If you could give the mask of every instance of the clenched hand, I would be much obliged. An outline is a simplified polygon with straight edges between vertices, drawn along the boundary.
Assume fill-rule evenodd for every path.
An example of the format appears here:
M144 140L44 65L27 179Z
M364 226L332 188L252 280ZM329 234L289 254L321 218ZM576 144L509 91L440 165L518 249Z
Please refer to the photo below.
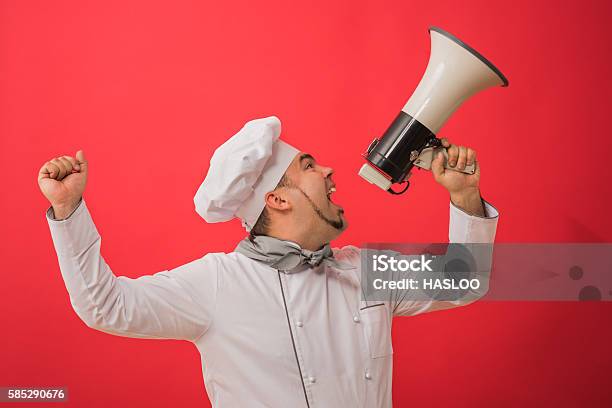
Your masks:
M56 218L62 219L69 215L74 209L82 196L86 186L88 170L88 163L81 149L76 154L76 158L71 156L59 156L54 158L43 164L39 171L38 178L38 183L42 193L49 201L53 207Z
M480 216L484 216L484 210L481 199L479 187L480 175L480 167L476 157L476 153L473 149L463 146L452 145L446 138L441 139L443 147L447 148L448 156L448 165L461 170L467 165L475 164L475 170L473 174L469 174L444 168L444 156L440 153L432 162L432 171L435 181L447 189L450 194L450 199L455 205L469 213Z

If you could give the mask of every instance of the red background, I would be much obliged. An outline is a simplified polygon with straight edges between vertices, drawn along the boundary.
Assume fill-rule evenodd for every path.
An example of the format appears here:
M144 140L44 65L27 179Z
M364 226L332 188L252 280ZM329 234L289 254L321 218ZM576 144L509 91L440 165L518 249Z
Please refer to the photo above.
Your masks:
M0 385L67 385L72 406L207 406L197 349L187 342L126 339L88 329L73 312L63 284L44 215L48 205L36 183L37 171L47 159L84 149L90 163L90 176L85 196L103 240L103 254L116 274L135 277L178 266L212 251L231 251L244 233L238 221L208 226L195 212L192 198L205 174L212 151L250 119L275 114L283 121L283 138L336 169L337 201L344 205L351 225L333 246L379 241L446 241L448 224L448 196L425 171L416 174L409 194L395 198L364 182L356 175L364 148L384 131L412 93L424 71L429 56L429 24L449 30L492 60L510 80L510 87L490 89L472 98L449 120L440 135L477 149L482 166L482 194L500 210L497 242L612 242L609 215L611 142L607 132L611 92L610 2L462 1L312 1L302 2L104 1L5 1L0 2L0 98L2 253L0 340ZM612 356L611 303L546 302L482 302L467 307L394 321L395 377L395 406L589 406L610 405Z

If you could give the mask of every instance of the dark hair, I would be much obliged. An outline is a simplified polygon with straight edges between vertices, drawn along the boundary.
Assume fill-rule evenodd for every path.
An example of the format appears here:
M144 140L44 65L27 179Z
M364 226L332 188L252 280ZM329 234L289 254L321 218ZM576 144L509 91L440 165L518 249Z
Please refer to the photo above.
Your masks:
M266 205L263 210L249 234L249 238L252 242L256 236L261 235L267 235L269 231L270 223L270 217L269 212ZM274 190L283 187L288 187L292 184L290 179L285 172L277 185Z

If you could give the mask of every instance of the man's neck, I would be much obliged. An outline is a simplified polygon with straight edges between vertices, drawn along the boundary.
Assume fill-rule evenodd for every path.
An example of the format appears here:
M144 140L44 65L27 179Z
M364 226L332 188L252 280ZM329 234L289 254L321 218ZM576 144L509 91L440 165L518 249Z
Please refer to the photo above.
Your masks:
M316 236L318 234L291 234L284 231L270 231L268 235L275 238L279 239L293 242L299 245L303 249L312 251L316 251L320 249L329 242L322 239Z

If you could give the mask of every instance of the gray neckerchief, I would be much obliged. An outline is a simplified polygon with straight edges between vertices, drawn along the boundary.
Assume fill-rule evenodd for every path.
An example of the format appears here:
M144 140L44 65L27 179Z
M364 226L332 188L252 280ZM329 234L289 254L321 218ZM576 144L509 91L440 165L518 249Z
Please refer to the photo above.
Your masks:
M324 262L336 268L345 270L350 269L356 269L353 265L335 259L329 243L325 244L321 249L314 251L303 249L297 243L263 235L256 235L253 242L247 237L240 241L235 251L255 260L260 261L270 266L275 269L291 273L293 269L300 265L307 264L311 266L317 266Z

